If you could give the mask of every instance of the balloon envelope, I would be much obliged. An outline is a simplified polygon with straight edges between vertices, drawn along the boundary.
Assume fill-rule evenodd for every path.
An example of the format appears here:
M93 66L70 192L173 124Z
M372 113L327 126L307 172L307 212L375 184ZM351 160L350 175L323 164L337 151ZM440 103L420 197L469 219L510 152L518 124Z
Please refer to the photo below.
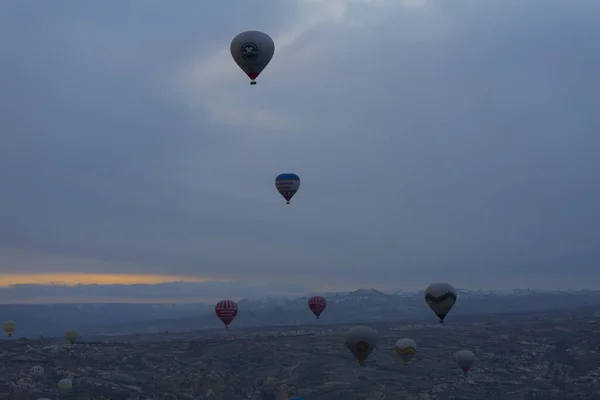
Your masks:
M395 350L399 357L407 364L417 352L417 345L414 340L407 338L396 341L395 346Z
M33 366L30 371L32 375L42 375L44 374L44 370L42 366Z
M230 51L233 58L236 63L248 76L251 80L251 84L256 84L255 80L270 62L274 54L275 46L273 41L270 36L265 33L258 31L246 31L237 35L232 41L230 45Z
M289 205L291 199L296 193L299 189L300 185L300 179L297 174L289 173L284 173L279 175L278 175L275 181L276 188L278 191L284 198Z
M313 296L308 299L308 306L309 308L317 318L318 319L321 314L325 309L327 306L327 302L325 298L321 296Z
M459 350L455 355L455 361L458 366L462 369L465 374L467 374L469 370L472 366L476 360L474 353L469 350Z
M58 383L58 387L60 391L65 391L63 392L70 391L72 388L72 380L67 378L63 378L65 379L61 379Z
M378 336L377 331L365 326L357 326L348 330L345 335L345 345L356 358L362 366L367 358L377 346L378 340Z
M238 311L238 307L235 301L229 300L223 300L218 302L215 306L215 312L218 317L224 324L227 329L228 325L234 320L237 315Z
M425 291L425 299L428 305L431 309L438 317L441 323L443 323L446 316L453 307L457 299L457 293L453 286L447 283L434 283L427 287Z
M77 339L79 338L79 334L77 330L67 330L65 333L65 337L69 342L70 344L74 344Z
M3 323L3 329L7 334L10 337L16 329L16 325L15 321L11 320L8 320Z

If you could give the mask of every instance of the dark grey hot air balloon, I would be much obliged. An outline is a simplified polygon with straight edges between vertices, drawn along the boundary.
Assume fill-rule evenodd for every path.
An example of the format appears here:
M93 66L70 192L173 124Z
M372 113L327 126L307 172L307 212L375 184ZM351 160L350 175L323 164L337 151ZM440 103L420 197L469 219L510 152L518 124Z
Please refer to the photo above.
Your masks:
M428 305L434 313L438 316L440 323L443 323L446 316L456 302L457 298L457 293L453 286L447 283L434 283L427 287L425 291L425 299Z
M255 80L269 63L274 55L275 47L274 43L270 36L260 31L246 31L237 35L232 41L230 47L231 54L234 60L237 64L248 76L251 80L250 85L256 85Z
M299 189L300 185L300 179L297 174L289 173L284 173L277 176L275 180L275 184L276 188L281 195L285 198L286 204L290 204L290 201Z
M454 358L456 363L463 371L465 376L476 360L474 353L469 350L461 350L456 353Z
M345 333L345 345L358 360L361 366L363 366L366 359L377 346L378 338L377 331L365 326L358 326L352 328Z

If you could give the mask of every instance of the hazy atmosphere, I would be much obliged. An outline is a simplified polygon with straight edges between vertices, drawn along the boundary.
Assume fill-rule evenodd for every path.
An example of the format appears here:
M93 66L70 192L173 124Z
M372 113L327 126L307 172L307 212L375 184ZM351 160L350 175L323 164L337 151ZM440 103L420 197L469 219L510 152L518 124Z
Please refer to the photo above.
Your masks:
M385 291L423 288L433 281L448 281L458 288L590 288L600 280L600 113L599 2L592 0L493 1L489 0L327 0L198 2L194 0L110 2L57 1L0 1L0 292L0 302L109 301L180 301L319 292L375 287ZM266 32L275 40L275 56L253 87L232 60L228 46L235 35L250 28ZM283 171L299 174L303 185L288 206L275 189L274 178Z

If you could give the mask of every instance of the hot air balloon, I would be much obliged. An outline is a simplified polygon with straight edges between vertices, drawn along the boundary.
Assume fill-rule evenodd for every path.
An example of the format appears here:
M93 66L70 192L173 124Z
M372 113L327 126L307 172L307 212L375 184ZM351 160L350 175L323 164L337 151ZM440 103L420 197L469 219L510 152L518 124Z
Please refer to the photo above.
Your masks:
M440 323L444 323L444 319L448 313L453 307L457 300L457 293L453 286L447 283L434 283L427 287L425 294L425 299L428 305L431 309L438 317Z
M44 374L44 370L42 366L34 366L30 369L30 373L33 375L42 375Z
M67 330L65 333L65 337L69 342L72 346L79 337L79 334L77 330Z
M269 63L274 55L275 47L274 43L270 36L260 31L246 31L237 35L232 41L230 45L231 55L236 63L251 80L250 85L256 85L256 79Z
M356 358L361 366L364 366L365 361L371 352L376 348L378 340L378 336L376 331L366 326L358 326L352 328L345 333L345 345Z
M407 338L396 341L395 346L395 350L398 355L407 365L417 351L417 345L414 340Z
M325 298L321 296L313 296L308 299L308 306L309 308L313 313L316 317L318 319L321 314L325 309L327 306L327 302Z
M4 322L3 327L4 331L6 332L9 337L11 337L13 333L16 329L16 325L15 321L9 320L8 320Z
M66 378L62 378L58 383L58 388L61 393L67 393L71 391L72 389L72 379Z
M215 306L215 313L224 324L227 329L228 326L235 318L238 312L238 307L235 301L229 300L223 300L218 302Z
M459 350L455 355L455 361L458 366L462 369L465 375L466 375L473 364L476 360L474 353L469 350Z
M300 179L297 174L289 173L285 173L278 175L275 181L276 188L280 194L284 197L287 203L285 204L290 204L290 201L299 189L300 185Z

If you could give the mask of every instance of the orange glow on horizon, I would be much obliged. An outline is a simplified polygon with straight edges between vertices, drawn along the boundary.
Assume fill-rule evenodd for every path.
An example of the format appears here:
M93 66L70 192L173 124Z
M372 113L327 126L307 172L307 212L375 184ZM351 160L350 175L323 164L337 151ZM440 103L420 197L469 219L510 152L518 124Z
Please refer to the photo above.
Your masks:
M171 275L133 274L96 274L74 273L57 273L53 274L45 273L41 274L0 274L0 287L6 287L19 284L40 284L44 285L55 284L71 286L79 284L89 285L92 284L107 285L114 284L129 285L136 284L154 284L179 281L203 283L207 281L213 281L226 282L230 280L212 277L204 277L182 276Z
M0 304L32 304L36 305L41 304L108 304L113 303L121 304L125 303L130 304L186 304L203 303L207 304L214 303L222 299L217 297L169 298L144 298L142 299L134 297L97 297L75 296L67 296L65 297L34 297L23 299L19 299L12 301L2 301Z

